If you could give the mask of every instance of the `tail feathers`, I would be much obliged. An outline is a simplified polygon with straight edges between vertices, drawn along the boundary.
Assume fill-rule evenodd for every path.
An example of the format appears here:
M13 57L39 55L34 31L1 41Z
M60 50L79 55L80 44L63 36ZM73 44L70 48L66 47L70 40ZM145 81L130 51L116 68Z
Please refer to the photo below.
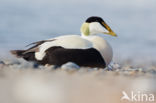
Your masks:
M24 56L23 52L24 54L25 50L12 50L9 52L19 58L22 58Z
M30 52L26 53L27 50L11 50L10 53L14 55L18 58L22 58L28 61L36 61L35 57L34 52Z

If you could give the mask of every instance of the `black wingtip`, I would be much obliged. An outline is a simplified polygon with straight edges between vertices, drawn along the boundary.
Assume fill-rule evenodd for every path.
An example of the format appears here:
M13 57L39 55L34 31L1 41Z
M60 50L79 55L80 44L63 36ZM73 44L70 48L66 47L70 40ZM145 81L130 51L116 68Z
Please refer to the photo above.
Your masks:
M23 50L12 50L9 52L13 55L14 55L18 58L24 57L23 56L23 52L26 52Z

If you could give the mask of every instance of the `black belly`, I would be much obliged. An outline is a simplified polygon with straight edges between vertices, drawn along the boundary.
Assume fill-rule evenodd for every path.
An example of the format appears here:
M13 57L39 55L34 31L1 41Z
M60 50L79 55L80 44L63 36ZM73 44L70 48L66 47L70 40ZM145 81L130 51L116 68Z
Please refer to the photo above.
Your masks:
M66 49L62 47L52 47L48 49L44 52L46 52L46 56L44 57L42 61L38 61L39 64L44 64L42 65L48 64L60 66L63 64L67 63L68 62L73 62L80 66L89 67L99 67L103 68L106 67L105 61L104 60L101 55L97 50L93 48L87 49Z
M35 55L34 57L35 53L34 52L30 52L22 55L23 58L28 61L33 61L39 64L44 65L48 64L52 65L61 66L61 65L66 63L69 62L73 62L80 66L89 67L96 67L105 68L106 66L106 64L100 53L95 49L94 48L86 49L67 49L62 47L56 46L57 47L52 47L48 49L45 51L46 53L45 57L40 61L36 60Z

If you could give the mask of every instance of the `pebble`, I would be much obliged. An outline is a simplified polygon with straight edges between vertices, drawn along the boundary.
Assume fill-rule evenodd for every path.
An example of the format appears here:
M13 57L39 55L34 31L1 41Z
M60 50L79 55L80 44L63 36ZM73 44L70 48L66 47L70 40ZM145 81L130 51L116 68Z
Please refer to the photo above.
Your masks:
M2 61L0 61L0 68L3 68L5 65L6 64Z
M100 69L98 68L89 68L89 67L87 68L81 67L76 64L72 62L69 62L62 65L61 67L53 66L48 67L40 66L34 63L22 61L21 60L19 61L13 61L5 60L7 61L0 60L0 69L3 68L12 67L10 68L23 69L29 68L30 69L34 69L38 68L36 69L50 70L57 69L57 68L61 70L70 71L68 72L73 71L77 71L81 73L88 72L92 72L97 71ZM155 65L151 65L147 67L141 68L143 67L136 67L131 64L125 64L111 63L107 68L100 70L107 73L106 71L110 71L115 72L119 74L132 75L144 75L146 72L146 74L155 75L156 73L156 67Z
M62 65L61 68L63 70L76 70L81 69L79 68L81 67L76 64L72 62L68 62L68 63Z
M0 61L0 64L6 64L2 61Z
M108 65L106 69L106 70L111 71L116 70L121 68L121 66L117 63L112 63Z
M7 65L19 65L22 64L18 61L12 61L6 60L5 63Z

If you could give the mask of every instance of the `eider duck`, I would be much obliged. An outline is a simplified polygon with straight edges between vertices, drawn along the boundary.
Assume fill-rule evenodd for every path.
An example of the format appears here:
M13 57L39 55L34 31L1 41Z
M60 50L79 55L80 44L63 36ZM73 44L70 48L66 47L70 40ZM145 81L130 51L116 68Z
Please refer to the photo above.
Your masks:
M11 53L17 57L22 58L28 61L32 61L42 65L51 65L60 66L68 62L72 62L80 66L87 67L92 67L105 68L111 62L113 53L111 47L107 41L102 37L95 35L98 34L107 34L113 36L117 36L101 17L93 16L91 17L90 17L82 24L81 29L81 36L77 35L70 35L60 36L53 38L36 42L30 44L29 46L32 45L29 49L25 50L12 50Z

